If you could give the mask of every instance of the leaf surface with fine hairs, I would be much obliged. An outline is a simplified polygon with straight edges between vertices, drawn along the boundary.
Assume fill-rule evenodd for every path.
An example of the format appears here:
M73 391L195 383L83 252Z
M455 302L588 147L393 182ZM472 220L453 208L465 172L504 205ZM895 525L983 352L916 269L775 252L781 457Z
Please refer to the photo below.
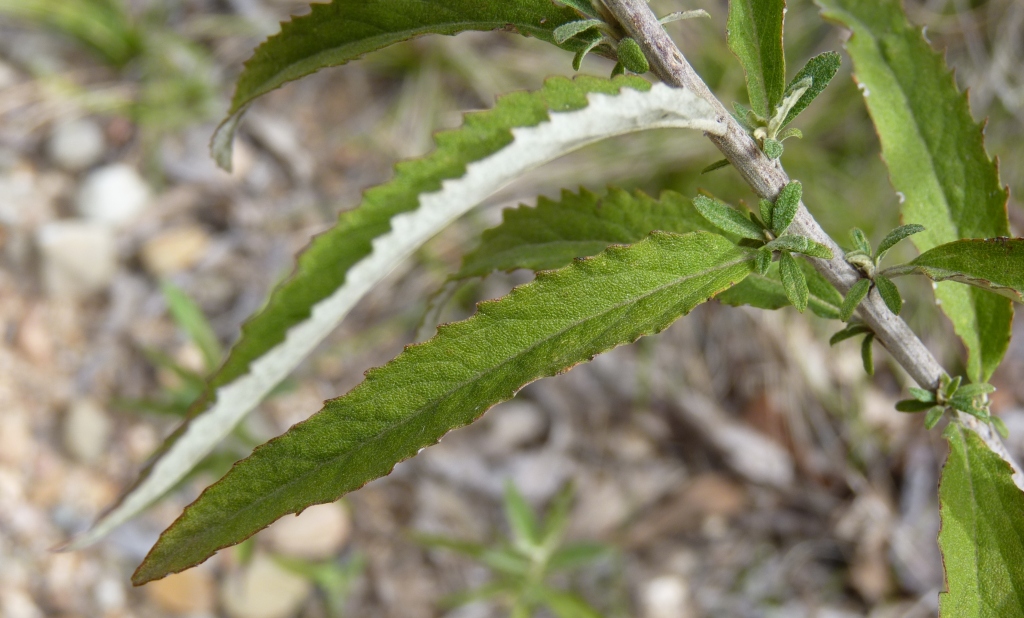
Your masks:
M922 254L907 264L894 267L885 274L898 275L914 273L922 274L936 281L953 281L979 287L999 294L1017 302L1024 302L1024 239L998 238L994 239L966 239L938 246Z
M86 547L160 498L224 437L337 326L358 300L429 239L499 189L527 171L574 150L607 137L652 128L692 128L717 134L725 130L708 104L685 89L656 85L635 77L611 80L580 76L575 79L553 78L538 92L516 92L500 98L493 110L467 114L463 128L438 134L436 151L420 159L399 163L393 180L367 191L360 207L342 213L336 226L316 238L300 256L294 273L274 290L266 306L246 323L237 343L193 410L190 419L168 438L134 487L87 533L73 541L69 548Z
M950 448L949 456L943 468L939 489L941 526L939 544L945 569L946 590L939 595L940 618L1001 618L1024 615L1024 516L1024 493L1013 483L1011 467L986 446L980 437L957 422L951 422L944 433Z
M697 231L717 231L694 208L689 200L675 192L664 192L657 200L640 192L631 193L612 188L603 196L583 189L577 194L564 190L559 201L540 197L536 207L521 207L504 211L502 224L484 232L479 248L464 256L462 268L454 277L458 279L486 275L494 271L509 271L517 269L542 270L558 268L567 265L575 258L595 255L611 244L633 244L655 230L682 233Z
M785 64L782 39L785 4L785 0L730 0L728 18L728 45L739 60L745 72L750 105L754 112L765 119L771 118L786 89Z
M132 578L138 585L196 565L221 548L238 543L280 517L318 503L330 502L376 478L388 474L395 464L436 443L448 431L467 424L532 381L560 373L607 350L660 331L693 308L743 279L753 270L755 250L739 247L724 237L700 231L683 235L657 232L635 245L619 246L556 271L547 271L502 299L481 304L476 315L465 321L440 327L434 339L409 348L389 364L369 372L364 382L345 396L328 402L322 411L259 448L201 495L163 535Z
M911 238L921 252L964 238L992 238L1008 235L1007 194L1000 182L997 167L983 148L983 127L972 119L965 94L959 91L941 55L933 50L919 29L908 22L898 0L817 0L825 17L854 30L846 46L854 63L855 75L880 138L883 154L894 188L903 195L901 210L904 223L924 225L925 229ZM937 284L935 296L968 350L968 376L975 382L985 382L999 364L1008 346L1013 309L1011 301L987 291L944 282Z

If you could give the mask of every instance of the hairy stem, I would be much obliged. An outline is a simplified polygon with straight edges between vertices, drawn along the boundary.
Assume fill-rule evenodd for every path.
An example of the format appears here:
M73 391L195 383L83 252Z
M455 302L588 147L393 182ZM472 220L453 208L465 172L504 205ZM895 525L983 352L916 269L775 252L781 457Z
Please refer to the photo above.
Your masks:
M718 114L718 120L728 125L727 131L721 136L708 136L759 197L774 200L790 180L778 160L772 162L762 152L751 136L741 127L693 69L644 0L604 0L605 6L612 12L623 29L636 40L647 57L652 71L667 84L688 89L710 103ZM875 332L876 338L919 385L930 390L937 388L945 371L923 343L902 319L890 312L876 290L872 289L858 308L859 317ZM819 272L844 294L861 276L860 272L846 261L843 251L821 227L802 202L790 228L791 232L805 236L830 248L835 256L830 260L808 258ZM1008 452L999 437L990 426L967 414L959 413L960 420L978 433L989 447L1012 466L1015 484L1024 490L1024 473Z

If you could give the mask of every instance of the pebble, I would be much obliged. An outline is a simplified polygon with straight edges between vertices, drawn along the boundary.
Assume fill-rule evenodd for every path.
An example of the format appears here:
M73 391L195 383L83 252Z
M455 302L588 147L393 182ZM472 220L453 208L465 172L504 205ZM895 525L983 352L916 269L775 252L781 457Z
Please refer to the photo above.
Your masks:
M140 255L143 265L150 274L159 277L190 269L200 261L208 249L210 242L210 236L203 227L196 225L188 225L165 230L147 241L142 247Z
M45 289L52 298L69 299L85 297L104 289L111 283L117 268L117 258L114 234L108 227L100 224L78 220L66 220L47 223L39 229L36 239L42 262L42 276Z
M87 399L74 402L69 409L64 424L64 444L69 453L84 463L91 464L99 460L105 452L113 428L111 419L96 403Z
M290 556L314 560L329 558L339 553L351 535L352 525L349 512L342 502L311 506L297 516L286 516L270 526L264 534L271 547L277 552Z
M150 583L145 586L144 590L151 601L161 608L172 613L189 614L212 612L215 604L214 580L205 568L193 568Z
M44 614L34 602L27 592L19 589L9 589L0 592L0 613L6 618L43 618Z
M689 603L690 592L687 581L678 575L661 575L647 582L641 592L641 602L644 618L685 618L692 615Z
M105 152L104 130L95 122L89 119L77 119L58 124L54 127L47 144L47 154L54 163L65 170L74 172L83 170L97 164Z
M306 579L281 567L270 558L261 553L257 553L245 568L228 576L221 584L220 597L223 608L231 618L287 618L294 615L311 591L311 583Z
M0 417L0 463L16 466L22 464L29 456L34 445L31 430L27 416L21 410L13 409L7 409Z
M120 226L129 223L147 207L151 199L151 188L133 167L119 163L100 168L90 173L82 183L77 198L77 207L78 213L89 220L114 226Z

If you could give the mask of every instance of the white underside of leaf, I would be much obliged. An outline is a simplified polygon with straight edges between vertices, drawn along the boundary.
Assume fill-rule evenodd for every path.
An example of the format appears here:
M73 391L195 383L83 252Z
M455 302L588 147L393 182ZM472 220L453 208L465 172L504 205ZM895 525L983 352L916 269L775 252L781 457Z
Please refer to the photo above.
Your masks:
M285 340L251 363L249 373L217 390L215 404L192 420L185 432L154 465L145 479L91 529L68 544L67 550L79 549L92 544L160 498L220 443L254 407L330 334L353 307L371 289L434 235L498 190L526 172L581 147L609 137L642 130L662 128L690 128L721 136L725 129L708 104L686 90L656 84L646 93L624 87L619 95L590 94L588 106L576 111L550 114L550 120L536 126L512 129L514 140L498 152L468 165L464 177L444 181L440 191L419 196L420 208L393 217L390 232L374 239L372 252L347 271L345 283L330 296L313 306L310 318L288 330Z

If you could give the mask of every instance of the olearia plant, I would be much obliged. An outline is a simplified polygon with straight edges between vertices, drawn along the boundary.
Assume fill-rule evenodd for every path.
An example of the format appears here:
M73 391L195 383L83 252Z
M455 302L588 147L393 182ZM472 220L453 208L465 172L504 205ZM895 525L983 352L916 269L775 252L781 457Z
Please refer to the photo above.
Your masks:
M509 212L454 277L521 268L536 270L536 279L500 299L479 304L475 317L439 327L434 338L406 350L310 418L257 449L207 490L164 532L132 578L137 585L192 567L281 517L356 490L536 380L560 373L611 348L658 333L708 299L769 309L790 305L848 323L838 338L864 333L869 370L871 341L878 341L918 385L899 410L923 412L928 426L948 418L943 434L951 446L939 489L946 588L940 595L941 616L1024 616L1024 479L993 428L987 382L1007 351L1014 303L1024 300L1024 240L1008 238L1007 196L966 101L941 58L893 0L817 0L825 18L853 32L846 45L896 191L903 223L874 251L858 233L848 255L819 225L801 199L803 186L784 172L782 139L799 134L788 127L828 84L840 62L837 53L816 56L787 83L783 46L784 0L730 0L728 43L745 71L749 105L728 110L697 75L644 0L335 0L293 20L257 49L240 76L229 114L212 139L213 156L229 168L233 135L253 101L288 82L417 35L501 29L555 44L579 61L587 52L613 59L616 73L652 73L658 84L638 76L552 78L540 90L502 96L491 110L467 115L462 128L439 134L434 153L398 165L393 180L372 189L299 257L295 271L245 325L240 338L180 428L115 507L70 547L87 546L147 507L198 463L332 331L359 299L439 231L522 173L582 146L616 135L655 128L701 130L760 200L758 212L746 214L710 196L646 195L610 189L603 196L585 191ZM966 375L950 376L898 314L903 302L891 279L915 274L935 280L935 295L967 350ZM921 254L909 263L883 267L880 260L891 246L908 235Z
M419 535L415 538L424 546L457 552L479 562L492 572L492 580L478 588L457 593L444 600L447 606L456 606L478 601L487 601L504 605L512 618L533 616L535 611L545 608L559 618L599 618L601 614L578 595L560 588L551 581L553 577L578 570L613 554L611 547L595 543L565 543L564 538L568 524L573 494L572 486L568 485L554 497L545 518L539 519L513 484L509 483L505 487L504 507L511 534L508 539L488 544L437 536Z

